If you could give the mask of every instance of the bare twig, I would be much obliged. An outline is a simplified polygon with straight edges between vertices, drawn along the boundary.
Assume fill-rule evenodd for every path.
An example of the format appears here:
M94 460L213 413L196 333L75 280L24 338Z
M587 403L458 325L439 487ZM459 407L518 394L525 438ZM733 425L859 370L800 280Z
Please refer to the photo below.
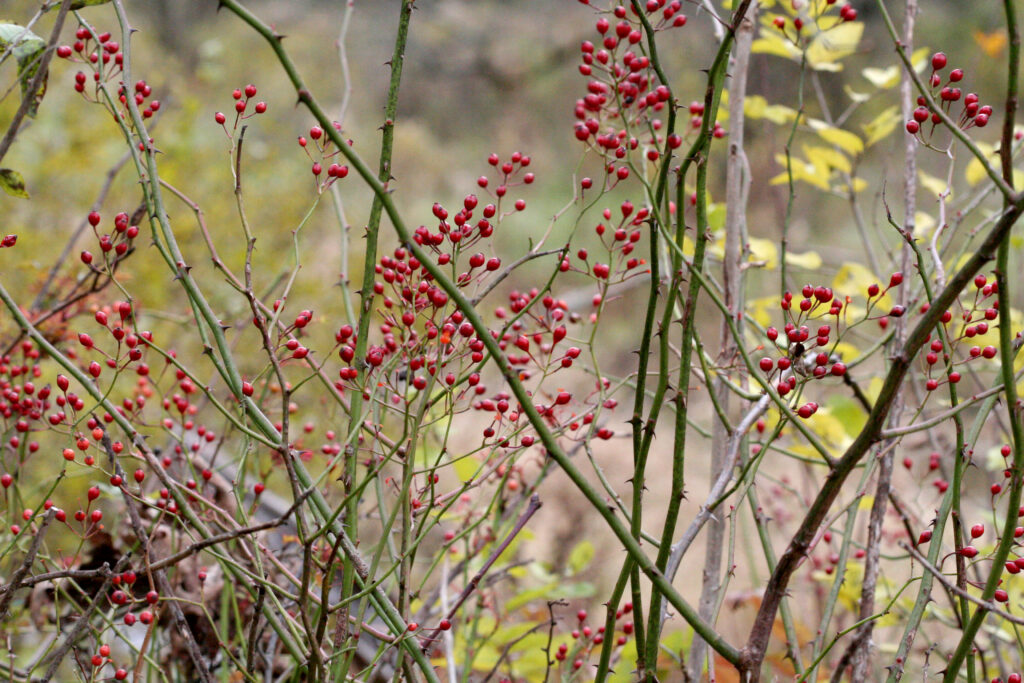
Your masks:
M489 558L464 588L462 592L450 608L447 615L448 620L453 618L461 606L475 590L483 578L500 556L542 505L538 494L533 494L526 508L506 537L492 552ZM426 643L434 642L441 629L436 627L426 638Z
M18 587L23 586L23 580L30 570L35 561L36 556L45 537L46 532L56 513L55 509L51 508L45 512L42 518L42 522L37 530L27 551L22 563L14 573L0 600L0 623L6 618L10 604Z

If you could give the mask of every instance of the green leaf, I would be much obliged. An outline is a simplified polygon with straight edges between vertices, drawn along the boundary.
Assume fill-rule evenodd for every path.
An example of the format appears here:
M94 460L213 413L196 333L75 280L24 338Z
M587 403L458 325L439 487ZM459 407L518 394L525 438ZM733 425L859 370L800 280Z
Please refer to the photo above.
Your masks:
M535 600L544 599L550 594L552 590L558 587L559 581L555 580L541 587L525 591L518 592L506 602L504 607L506 612L510 613L526 605Z
M29 195L26 189L24 180L20 173L11 169L3 168L0 171L0 184L6 193L13 196L29 199Z
M584 570L592 562L595 552L594 546L590 541L584 540L577 544L570 553L568 560L568 566L570 575L574 575Z
M473 457L468 455L454 459L454 466L456 474L461 482L465 483L474 478L481 468L481 463Z
M16 24L6 23L0 23L0 52L10 49L18 64L18 77L22 93L22 98L32 97L33 101L28 111L29 117L34 117L45 92L48 75L44 74L38 89L35 93L28 93L32 81L38 71L40 61L46 49L46 42L34 33Z

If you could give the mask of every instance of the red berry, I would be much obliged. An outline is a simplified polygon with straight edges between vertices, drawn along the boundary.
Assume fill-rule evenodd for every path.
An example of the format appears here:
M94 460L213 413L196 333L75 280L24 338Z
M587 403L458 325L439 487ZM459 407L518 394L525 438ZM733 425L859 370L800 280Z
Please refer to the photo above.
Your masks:
M933 70L940 70L944 68L947 63L947 59L946 55L942 52L937 52L932 56L931 63Z

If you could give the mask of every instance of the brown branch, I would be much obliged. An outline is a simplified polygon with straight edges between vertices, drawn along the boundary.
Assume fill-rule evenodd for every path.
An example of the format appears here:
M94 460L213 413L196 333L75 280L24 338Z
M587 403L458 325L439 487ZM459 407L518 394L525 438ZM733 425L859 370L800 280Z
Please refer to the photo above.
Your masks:
M105 579L86 609L75 622L74 626L61 645L51 656L51 661L40 683L47 683L52 679L63 660L74 645L84 634L90 623L90 618L100 605L102 596L106 594L111 585L113 576L121 571L127 564L132 554L126 552L112 570L105 563L102 569L105 570Z
M44 538L48 527L55 515L55 509L51 508L43 515L42 522L31 543L21 565L15 572L9 584L0 601L0 623L7 617L8 610L16 589L21 586L21 582L28 573L34 563L36 556Z
M149 537L143 525L142 520L126 487L120 487L129 516L130 525L143 550L143 559L148 573L155 577L159 592L163 595L188 652L195 666L199 679L204 683L214 683L214 680L204 659L193 634L186 621L181 607L173 597L174 593L165 571L152 565L153 551ZM118 475L124 477L124 473L113 450L109 434L104 430L101 443L108 457L112 467Z

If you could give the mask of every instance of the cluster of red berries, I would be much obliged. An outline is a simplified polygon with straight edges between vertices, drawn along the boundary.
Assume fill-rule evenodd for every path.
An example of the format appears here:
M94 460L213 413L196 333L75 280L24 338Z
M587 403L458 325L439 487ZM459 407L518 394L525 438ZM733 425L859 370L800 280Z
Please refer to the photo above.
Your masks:
M76 42L71 46L63 45L58 47L56 52L59 58L74 59L75 54L79 55L78 61L92 68L92 80L96 85L103 81L109 81L122 72L123 56L119 43L113 40L110 33L106 32L96 35L87 27L81 25L76 32ZM161 107L161 100L151 99L153 89L143 80L139 80L131 88L121 81L118 85L117 97L121 105L127 105L127 97L132 97L143 119L152 117ZM86 96L86 88L89 78L85 71L77 71L74 77L74 90ZM124 112L116 114L121 121L131 121L129 117ZM95 49L86 55L95 37ZM113 68L103 68L111 62L115 63ZM93 94L94 101L100 100Z
M952 104L963 100L963 107L957 123L960 128L965 130L971 127L986 127L993 110L991 106L980 104L978 95L972 92L964 95L957 85L964 77L963 69L951 69L945 81L941 73L947 65L947 56L941 52L936 52L931 59L932 72L928 82L933 91L933 97L938 100L939 106L948 113ZM906 123L906 131L914 136L921 133L923 125L930 120L932 125L929 131L930 135L942 121L938 113L931 109L926 98L920 95L917 99L918 108L914 110L911 120Z
M613 7L614 25L605 15L598 18L595 28L601 37L598 45L588 40L581 44L582 64L578 67L581 74L589 78L586 95L575 103L575 137L600 151L608 177L615 182L627 179L630 174L630 154L643 146L645 159L656 162L666 150L678 148L683 142L682 137L672 132L665 141L656 135L663 123L651 115L663 110L672 99L671 90L664 84L652 87L651 59L639 50L628 49L643 40L643 26L632 7L632 18L625 6ZM664 0L652 0L647 3L647 14L659 16L651 25L654 30L686 25L686 16L679 13L682 4L677 0L667 4ZM629 124L652 129L655 135L643 141L627 132ZM716 124L715 133L719 138L724 134L724 130Z
M111 34L107 32L96 34L86 26L80 26L76 31L76 40L72 46L64 45L58 46L56 53L58 57L65 59L72 59L74 55L78 55L77 61L94 65L94 81L98 82L101 78L99 69L100 64L106 65L113 61L115 67L109 71L108 78L120 72L123 64L123 55L119 43L113 40ZM82 93L85 89L85 75L80 71L76 76L75 91Z
M833 574L841 558L839 553L829 547L829 552L823 559L817 555L811 555L812 567L813 570L822 569L827 576ZM833 540L833 533L830 531L825 531L822 536L824 543L830 546ZM867 551L863 548L856 548L853 552L855 559L861 559L865 557Z
M890 277L889 284L884 289L876 283L869 285L866 292L868 301L868 306L867 313L870 314L874 308L890 290L900 286L904 280L902 272L894 272ZM906 314L906 310L904 306L900 305L894 305L887 314L883 314L877 318L879 326L884 330L888 327L890 318L899 318ZM926 306L924 310L928 310Z
M644 206L637 211L630 200L622 202L617 220L613 222L613 212L607 207L602 212L603 222L597 224L594 229L607 253L613 259L612 263L596 261L590 266L590 255L587 249L579 248L576 253L577 258L584 263L583 272L589 272L602 283L603 292L607 282L622 281L640 273L636 269L647 264L645 259L631 255L642 237L640 226L650 219L650 209ZM564 259L561 269L564 273L571 268L570 260ZM599 306L603 300L603 296L599 294L593 300L594 307Z
M114 218L114 229L112 233L101 234L98 229L103 217L99 212L93 211L87 215L87 220L97 240L105 268L109 270L115 266L117 262L127 256L134 239L139 235L139 226L130 224L128 213L120 212ZM80 261L94 271L98 271L98 267L94 263L94 253L84 249L80 254Z
M128 583L127 590L123 590L116 585L114 590L109 597L110 602L116 607L131 606L137 604L145 604L151 607L156 605L160 600L159 592L152 590L148 591L143 599L136 599L131 589L131 583ZM137 622L147 626L153 623L155 616L151 609L144 609L137 616L130 611L124 614L123 623L127 626L132 626ZM134 577L134 571L126 573Z
M828 375L840 377L846 373L846 366L827 349L833 344L833 329L831 324L823 324L818 326L811 342L811 328L806 324L812 317L835 316L837 325L844 306L829 287L808 284L801 289L803 299L796 303L797 315L793 319L794 298L792 292L785 292L779 305L789 319L783 327L785 338L784 355L776 361L769 357L762 358L759 362L760 369L770 375L778 371L779 377L776 389L782 397L796 389L799 376L821 379ZM806 419L811 416L819 409L816 403L810 402L798 408L798 414ZM766 331L766 336L773 346L778 347L780 332L776 327L769 327Z
M1012 575L1019 574L1024 568L1024 557L1019 557L1015 559L1006 561L1004 565L1005 571ZM975 545L965 545L956 552L956 554L967 559L972 559L978 556L980 552ZM969 530L969 534L972 541L979 539L986 533L985 525L981 523L975 523ZM929 528L918 534L917 545L926 545L933 539L933 533ZM999 588L994 591L993 600L1000 603L1008 603L1009 595L1005 589ZM1014 538L1021 538L1024 534L1024 527L1019 526L1014 529ZM1021 679L1018 674L1011 674L1007 680L1020 683ZM1018 516L1024 516L1024 508L1020 508ZM993 679L993 683L997 681L1002 679ZM1002 578L998 584L1002 586Z
M311 172L318 182L319 191L323 191L335 181L347 177L349 170L349 166L333 162L328 165L325 178L321 180L324 171L323 164L342 153L338 150L332 150L332 140L319 125L313 125L308 132L309 138L301 135L298 139L298 143L312 163ZM341 124L335 121L333 125L336 131L341 131ZM310 150L310 140L312 140L313 151Z
M555 653L555 660L560 663L571 662L572 671L577 671L582 668L594 649L600 647L604 643L606 632L605 625L599 625L596 631L586 624L588 615L586 610L581 609L576 614L578 625L571 632L571 637L574 642L571 648L568 642L561 643ZM634 631L634 624L628 618L632 611L632 603L628 602L616 610L616 621L622 624L618 627L622 632L614 638L616 647L622 647L626 645L630 636Z
M112 664L112 660L110 659L111 649L109 645L103 644L98 649L96 653L91 657L90 662L94 668L99 668L107 664ZM128 676L128 671L123 668L117 668L113 676L114 680L125 680Z
M237 88L233 90L232 97L235 102L234 109L236 113L235 122L235 128L240 121L256 115L262 114L267 111L267 104L263 101L256 102L253 106L253 113L246 113L250 103L257 93L257 87L252 84L248 84L242 89ZM222 112L216 112L214 117L216 122L222 126L226 126L227 116Z
M152 117L161 107L161 101L154 99L150 100L148 104L144 107L143 106L148 98L152 96L152 88L143 80L139 80L135 84L130 94L127 87L123 84L119 86L118 93L118 99L122 105L127 105L127 97L131 94L134 100L137 107L140 107L140 114L144 119Z
M96 342L90 334L83 332L78 335L79 344L88 351L101 355L104 359L102 364L95 359L85 368L89 375L96 379L100 377L104 366L119 373L135 363L135 372L141 377L149 375L149 366L142 362L144 349L152 340L152 334L147 331L135 331L134 326L135 317L132 304L124 300L97 310L94 314L94 319L110 336L114 343L114 347L109 353L97 346Z

